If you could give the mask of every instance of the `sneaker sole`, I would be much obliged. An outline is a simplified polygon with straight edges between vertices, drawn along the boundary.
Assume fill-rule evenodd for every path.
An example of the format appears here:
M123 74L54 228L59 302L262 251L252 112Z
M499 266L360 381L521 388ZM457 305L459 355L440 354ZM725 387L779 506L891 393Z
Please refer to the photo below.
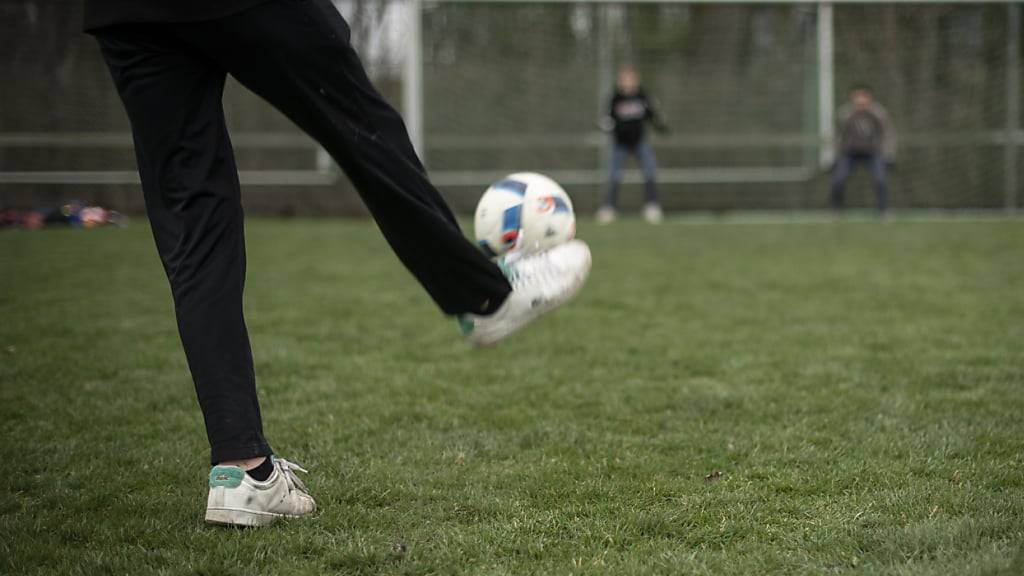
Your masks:
M225 508L208 508L205 517L205 521L209 524L229 526L247 526L251 527L268 526L283 518L297 518L297 516L241 509Z

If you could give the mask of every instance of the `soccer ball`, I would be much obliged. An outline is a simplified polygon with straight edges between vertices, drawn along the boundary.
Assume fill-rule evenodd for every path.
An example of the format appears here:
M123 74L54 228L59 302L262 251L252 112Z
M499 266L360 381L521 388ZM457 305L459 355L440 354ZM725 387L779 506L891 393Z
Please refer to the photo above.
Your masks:
M512 174L490 186L484 193L477 206L474 221L475 237L481 249L491 257L501 256L514 249L527 253L545 250L572 239L575 234L575 218L571 200L566 192L553 180L538 173L517 173Z

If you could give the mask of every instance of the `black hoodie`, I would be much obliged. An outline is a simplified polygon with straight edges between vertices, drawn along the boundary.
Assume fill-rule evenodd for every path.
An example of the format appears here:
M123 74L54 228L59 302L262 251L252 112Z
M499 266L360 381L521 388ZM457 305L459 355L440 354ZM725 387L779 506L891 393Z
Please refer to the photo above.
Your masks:
M613 133L617 144L630 148L634 148L644 139L644 123L650 121L659 130L664 131L666 128L653 104L648 98L643 88L638 88L634 94L626 95L617 89L611 100L608 114L614 123Z
M104 27L119 24L152 23L171 23L190 22L215 19L236 13L268 0L85 0L83 29L88 32Z

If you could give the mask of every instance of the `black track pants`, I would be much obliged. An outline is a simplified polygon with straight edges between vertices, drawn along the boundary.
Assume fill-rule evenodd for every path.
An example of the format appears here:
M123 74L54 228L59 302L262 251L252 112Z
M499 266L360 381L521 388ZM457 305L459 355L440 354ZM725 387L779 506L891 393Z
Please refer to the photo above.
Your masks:
M180 334L206 423L212 462L266 455L271 451L263 436L250 346L242 312L245 260L243 219L237 170L220 100L227 73L273 105L314 138L331 154L355 185L393 250L445 313L492 312L507 296L511 288L499 269L462 235L451 211L428 180L399 115L374 89L349 41L349 27L328 0L270 0L251 9L219 19L192 23L119 25L94 31L132 124L139 173L157 247L170 282Z

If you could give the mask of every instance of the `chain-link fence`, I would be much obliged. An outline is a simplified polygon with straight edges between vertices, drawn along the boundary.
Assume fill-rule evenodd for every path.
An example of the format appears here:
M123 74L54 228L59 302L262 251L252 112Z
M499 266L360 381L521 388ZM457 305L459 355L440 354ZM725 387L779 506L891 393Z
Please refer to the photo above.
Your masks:
M500 4L452 1L424 4L425 150L439 181L479 186L491 171L527 167L559 174L584 194L598 195L604 179L606 137L596 130L599 115L605 111L617 65L633 63L673 129L671 135L654 138L665 201L669 207L724 209L755 207L815 208L825 206L830 129L831 113L854 84L868 84L895 122L900 142L893 184L893 203L898 207L1000 208L1020 202L1021 107L1020 6L1012 4L839 4L829 8L829 23L818 4L612 3ZM856 203L871 203L864 176L850 188ZM639 203L639 188L631 196Z
M745 3L496 2L477 0L337 0L353 24L354 39L384 94L415 117L410 123L435 180L460 209L468 210L488 181L512 170L548 171L568 187L583 210L590 210L604 186L609 138L598 129L619 64L634 63L648 92L655 98L673 131L651 138L660 164L660 187L666 208L718 210L769 208L812 209L825 207L832 114L852 84L867 83L890 114L900 136L891 189L894 208L1001 208L1024 203L1024 143L1020 4L1012 3ZM6 80L0 92L0 204L43 202L79 196L135 211L140 207L126 122L93 42L79 32L80 2L31 0L0 5L0 72ZM314 144L256 97L231 85L226 100L250 211L314 213L358 212L360 204ZM848 188L850 204L871 205L867 175L857 174ZM623 198L627 206L640 203L639 174L629 170Z

